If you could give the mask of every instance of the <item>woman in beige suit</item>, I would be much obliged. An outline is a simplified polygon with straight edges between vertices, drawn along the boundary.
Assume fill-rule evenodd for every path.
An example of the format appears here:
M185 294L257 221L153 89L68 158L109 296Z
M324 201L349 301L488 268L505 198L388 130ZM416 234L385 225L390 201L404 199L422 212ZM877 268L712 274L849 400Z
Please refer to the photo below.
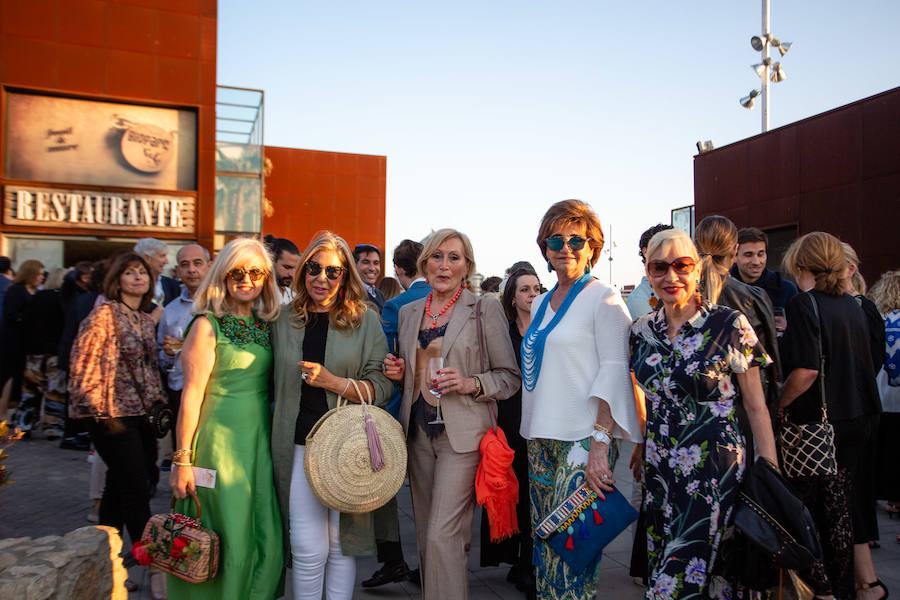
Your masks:
M473 517L475 477L480 457L479 442L491 425L490 409L496 411L495 401L510 397L520 385L519 372L507 331L508 325L499 302L488 297L480 300L465 288L475 268L471 243L465 235L452 229L443 229L432 234L422 251L418 265L433 289L427 297L404 306L399 313L399 356L388 354L385 360L385 375L401 384L403 391L400 419L408 437L409 469L424 600L456 600L468 598L465 546L470 538ZM482 321L485 368L482 373L475 312L479 307ZM429 358L443 358L443 366L433 377L429 372ZM440 392L439 403L431 389Z

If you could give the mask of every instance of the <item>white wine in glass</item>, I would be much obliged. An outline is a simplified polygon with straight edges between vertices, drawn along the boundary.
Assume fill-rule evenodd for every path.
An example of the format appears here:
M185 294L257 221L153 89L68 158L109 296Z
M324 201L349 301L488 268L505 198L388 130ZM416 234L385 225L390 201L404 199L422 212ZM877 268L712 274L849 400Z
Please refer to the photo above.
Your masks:
M442 416L440 403L441 397L441 393L432 382L437 378L439 374L438 372L444 367L443 357L435 357L429 359L428 365L429 379L429 384L428 388L429 392L435 396L437 400L436 410L436 418L428 423L431 424L443 424L444 422Z

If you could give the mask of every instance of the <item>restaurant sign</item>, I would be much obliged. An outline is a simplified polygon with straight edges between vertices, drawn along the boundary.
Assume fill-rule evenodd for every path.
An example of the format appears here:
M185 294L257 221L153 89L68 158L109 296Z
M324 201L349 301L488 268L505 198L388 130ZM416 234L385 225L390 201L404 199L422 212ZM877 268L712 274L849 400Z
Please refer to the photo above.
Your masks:
M179 233L194 233L195 197L71 190L17 186L4 186L3 224L68 228Z

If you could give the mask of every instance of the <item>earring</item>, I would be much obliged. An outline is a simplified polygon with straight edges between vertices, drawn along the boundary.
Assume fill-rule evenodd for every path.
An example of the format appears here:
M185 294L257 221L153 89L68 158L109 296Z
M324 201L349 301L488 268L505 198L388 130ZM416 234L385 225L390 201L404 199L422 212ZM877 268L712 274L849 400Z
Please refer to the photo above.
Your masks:
M650 298L648 299L648 303L652 309L656 309L659 303L659 301L652 291L650 293Z
M463 289L467 288L467 283L464 279L461 286Z
M553 268L551 263L548 258L547 263L548 272L553 272Z
M702 306L702 297L700 293L701 292L695 292L695 300L697 309L700 309Z
M584 272L586 274L590 274L591 270L591 265L589 264L587 265L586 266Z

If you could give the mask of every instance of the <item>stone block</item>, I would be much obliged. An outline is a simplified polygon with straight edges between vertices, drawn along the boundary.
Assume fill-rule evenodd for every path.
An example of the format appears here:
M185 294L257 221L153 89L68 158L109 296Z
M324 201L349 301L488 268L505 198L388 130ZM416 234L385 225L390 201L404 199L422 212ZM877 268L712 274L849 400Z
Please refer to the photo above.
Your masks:
M17 538L10 540L0 540L0 569L0 600L42 600L50 598L72 600L127 600L128 594L123 585L128 575L119 556L122 545L121 537L113 527L89 527L78 528L64 536L48 536L34 540L27 538Z

